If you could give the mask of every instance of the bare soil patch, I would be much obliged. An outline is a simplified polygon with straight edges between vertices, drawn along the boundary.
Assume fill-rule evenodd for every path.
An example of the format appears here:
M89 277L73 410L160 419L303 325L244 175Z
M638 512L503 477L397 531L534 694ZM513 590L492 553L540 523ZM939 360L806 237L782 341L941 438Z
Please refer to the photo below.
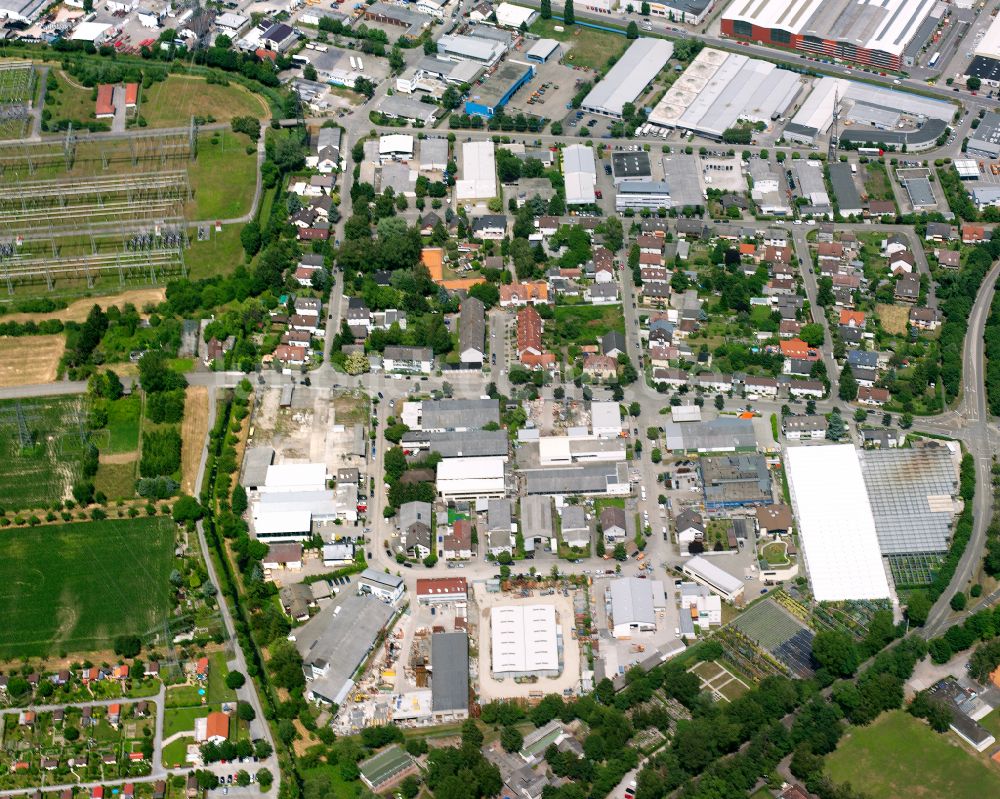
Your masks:
M53 382L57 375L58 365L65 348L65 338L61 333L52 335L15 337L0 337L0 386L5 387Z

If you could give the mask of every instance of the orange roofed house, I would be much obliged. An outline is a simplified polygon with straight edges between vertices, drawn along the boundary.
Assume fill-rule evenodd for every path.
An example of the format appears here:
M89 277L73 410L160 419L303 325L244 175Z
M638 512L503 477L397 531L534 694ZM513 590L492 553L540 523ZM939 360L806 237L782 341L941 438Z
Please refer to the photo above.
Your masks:
M555 357L553 353L544 352L542 341L542 335L543 325L541 317L534 307L526 306L517 313L517 352L521 363L532 368L539 367L552 366L555 362Z
M548 304L548 285L546 281L537 281L528 283L522 283L500 286L500 306L505 308L513 306L522 306L530 304Z
M818 360L819 356L818 352L814 349L810 348L807 343L798 338L793 338L786 340L782 340L780 344L781 354L786 358L796 360Z
M230 722L229 715L220 711L213 711L204 718L195 720L195 740L200 743L205 742L220 743L228 739Z
M96 108L95 112L98 119L114 117L115 112L115 108L113 100L114 94L114 86L111 84L99 84L97 91Z

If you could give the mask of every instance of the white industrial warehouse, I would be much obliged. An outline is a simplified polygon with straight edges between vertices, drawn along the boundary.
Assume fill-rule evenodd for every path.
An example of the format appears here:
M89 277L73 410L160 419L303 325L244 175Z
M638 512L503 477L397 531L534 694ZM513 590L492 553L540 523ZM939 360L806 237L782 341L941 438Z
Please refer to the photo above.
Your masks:
M546 604L497 606L491 609L490 617L491 633L491 671L496 678L503 678L557 676L561 671L561 635L557 622L555 606Z
M468 500L482 498L503 498L506 494L505 470L504 466L506 458L501 456L488 456L486 457L463 457L444 459L437 464L436 485L439 495L446 500Z
M664 610L666 605L663 581L627 577L611 581L607 591L610 615L609 627L614 638L626 638L637 632L655 632L657 628L657 612Z
M481 141L479 142L465 142L462 146L462 178L456 181L456 192L458 201L485 199L489 199L497 195L497 187L494 145L492 141Z
M582 109L587 112L621 119L624 104L634 102L668 62L673 53L673 45L669 41L652 38L641 38L636 40L596 86L587 94L582 103Z
M792 501L799 524L799 531L814 598L819 601L868 600L893 598L880 552L875 522L856 450L851 444L834 446L790 448L787 452L787 468Z
M567 205L577 205L592 204L596 199L595 190L597 177L595 160L592 148L577 143L566 147L562 150L564 179L566 195L565 201Z
M797 73L778 69L773 63L711 48L704 48L675 82L650 114L648 121L661 126L693 131L705 136L718 139L739 120L768 122L774 115L783 113L803 87L801 78Z

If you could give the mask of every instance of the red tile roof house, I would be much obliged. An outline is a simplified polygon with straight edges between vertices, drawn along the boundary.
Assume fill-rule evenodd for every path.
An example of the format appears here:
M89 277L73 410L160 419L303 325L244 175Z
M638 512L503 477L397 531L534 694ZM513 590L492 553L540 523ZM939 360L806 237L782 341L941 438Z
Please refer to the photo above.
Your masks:
M206 657L200 657L196 663L195 672L196 676L199 680L203 680L207 679L209 668L209 659Z
M888 402L890 395L888 390L883 388L867 387L861 386L858 391L858 395L857 399L859 403L874 406L881 406Z
M979 242L985 240L986 236L984 225L968 224L963 224L961 230L962 242L967 244Z
M109 706L108 713L108 723L117 728L121 718L121 704L116 703Z
M30 767L28 762L21 760L23 761L17 761L11 765L12 770L16 772L21 771L27 771Z
M81 676L81 682L85 685L89 684L92 681L100 681L102 677L100 670L95 667L82 669Z
M816 350L812 349L802 340L797 338L780 341L780 350L782 355L786 358L801 360L817 360L819 356Z
M91 799L104 799L104 786L94 786L91 791Z
M865 313L860 311L855 311L841 308L839 320L839 324L851 327L862 328L865 326Z
M19 713L19 725L24 726L33 726L36 715L34 711L24 710Z
M140 751L136 751L134 752L130 752L128 756L130 762L144 762L145 758L144 754Z
M113 678L120 680L126 680L129 678L130 668L126 663L115 667L113 671Z
M518 311L517 318L517 352L520 361L523 365L533 367L540 366L552 366L555 362L555 354L545 352L542 343L542 319L533 306L527 306Z
M122 795L126 797L130 797L134 796L135 792L135 787L134 783L126 783L123 787L122 791Z
M114 86L110 84L99 84L97 94L95 113L96 118L100 119L113 117L115 113L115 107L113 102Z
M138 98L138 83L125 83L126 109L136 109Z
M596 378L603 379L613 379L617 374L617 368L618 364L616 359L609 356L601 355L589 355L585 358L583 366L584 372Z

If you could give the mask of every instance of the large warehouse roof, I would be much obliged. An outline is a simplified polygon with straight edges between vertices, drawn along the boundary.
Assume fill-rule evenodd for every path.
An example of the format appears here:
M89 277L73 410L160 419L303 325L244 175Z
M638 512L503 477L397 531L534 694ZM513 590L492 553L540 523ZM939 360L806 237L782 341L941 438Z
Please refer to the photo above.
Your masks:
M697 131L716 138L739 120L768 121L775 112L781 113L790 105L800 88L800 77L794 72L777 69L773 63L706 47L674 83L648 117L651 123Z
M459 200L474 199L487 199L496 196L497 188L494 145L492 141L482 141L478 142L465 142L462 146L462 162L463 178L456 181L457 196Z
M790 448L787 452L787 465L790 489L814 596L817 601L859 600L889 598L891 594L881 556L874 520L857 453L852 445Z
M634 42L603 79L584 99L582 105L585 109L620 117L624 105L635 100L643 90L664 67L673 54L673 44L667 41L653 38L640 38Z
M496 674L510 672L526 673L540 671L559 671L556 616L554 605L531 605L499 606L491 609L492 671Z
M763 28L784 30L794 34L812 35L831 40L849 42L859 47L900 55L935 6L938 0L733 0L721 18L742 21Z
M945 445L910 449L868 450L860 452L860 462L875 523L881 553L888 554L938 553L947 550L952 522L956 511L954 499L958 491L957 468L951 451Z
M653 581L631 577L612 580L609 587L611 599L612 615L615 626L622 625L648 625L655 626L656 620L653 593Z
M443 712L459 710L468 710L469 700L469 653L468 636L464 631L445 633L437 633L432 636L431 643L432 693L432 707L434 712Z
M995 59L1000 59L1000 14L992 19L994 20L973 52L975 55Z
M595 160L592 148L584 145L574 144L563 148L563 168L565 183L567 205L589 204L595 202L596 170Z

